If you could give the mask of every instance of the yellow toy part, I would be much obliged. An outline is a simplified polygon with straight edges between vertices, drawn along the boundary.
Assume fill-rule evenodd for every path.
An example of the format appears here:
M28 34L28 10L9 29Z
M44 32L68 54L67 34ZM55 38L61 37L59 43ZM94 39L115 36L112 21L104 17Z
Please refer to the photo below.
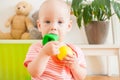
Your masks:
M73 55L73 53L72 49L67 46L63 46L59 48L60 53L57 55L57 57L59 60L63 60L63 58L65 58L67 54Z

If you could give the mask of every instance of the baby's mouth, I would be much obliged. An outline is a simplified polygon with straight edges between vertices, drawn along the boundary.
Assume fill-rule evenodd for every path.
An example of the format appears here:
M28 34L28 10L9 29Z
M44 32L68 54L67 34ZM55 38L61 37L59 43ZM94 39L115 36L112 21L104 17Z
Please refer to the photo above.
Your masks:
M54 34L59 35L57 33L53 32L49 32L49 34Z

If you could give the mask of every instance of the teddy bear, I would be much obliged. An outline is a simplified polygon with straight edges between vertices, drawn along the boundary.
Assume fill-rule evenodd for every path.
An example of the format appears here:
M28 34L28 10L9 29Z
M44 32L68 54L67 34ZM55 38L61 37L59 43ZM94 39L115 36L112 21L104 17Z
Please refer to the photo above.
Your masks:
M6 33L4 33L0 31L0 39L30 39L30 35L29 31L34 28L34 26L32 20L27 16L29 15L31 10L32 10L32 5L29 3L25 1L20 1L16 6L16 14L10 17L6 23L5 25L6 27L10 27L11 31L10 29L10 32Z
M33 27L30 31L30 38L33 39L42 39L41 31L40 33L37 27L37 23L39 10L38 12L38 10L36 11L32 14L33 23L34 25L34 29ZM36 34L37 34L37 35L36 36Z

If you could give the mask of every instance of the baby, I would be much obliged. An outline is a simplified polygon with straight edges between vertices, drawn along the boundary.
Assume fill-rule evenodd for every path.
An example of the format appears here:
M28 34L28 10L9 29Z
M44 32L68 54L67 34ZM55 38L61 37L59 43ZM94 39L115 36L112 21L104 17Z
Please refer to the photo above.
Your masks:
M81 50L81 49L71 44L68 44L64 42L64 38L66 33L71 30L71 27L72 23L70 19L70 9L66 3L62 0L46 0L41 6L39 12L39 18L37 22L37 24L38 28L42 35L43 36L49 33L55 34L59 36L59 40L57 41L51 41L46 44L43 46L41 41L33 44L31 45L27 54L26 57L24 64L28 71L32 77L32 80L82 80L85 78L86 74L86 64L85 60L84 55ZM73 52L73 55L71 55L67 54L67 55L63 60L59 60L56 56L59 52L59 48L64 45L65 45L71 48Z

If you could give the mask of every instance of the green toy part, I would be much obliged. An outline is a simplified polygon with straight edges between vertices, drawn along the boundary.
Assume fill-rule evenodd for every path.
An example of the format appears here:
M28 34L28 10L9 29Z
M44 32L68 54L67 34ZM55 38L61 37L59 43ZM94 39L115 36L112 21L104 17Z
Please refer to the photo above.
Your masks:
M43 38L42 43L44 46L47 42L52 41L57 41L59 37L58 36L58 35L50 33L48 34L46 34Z

